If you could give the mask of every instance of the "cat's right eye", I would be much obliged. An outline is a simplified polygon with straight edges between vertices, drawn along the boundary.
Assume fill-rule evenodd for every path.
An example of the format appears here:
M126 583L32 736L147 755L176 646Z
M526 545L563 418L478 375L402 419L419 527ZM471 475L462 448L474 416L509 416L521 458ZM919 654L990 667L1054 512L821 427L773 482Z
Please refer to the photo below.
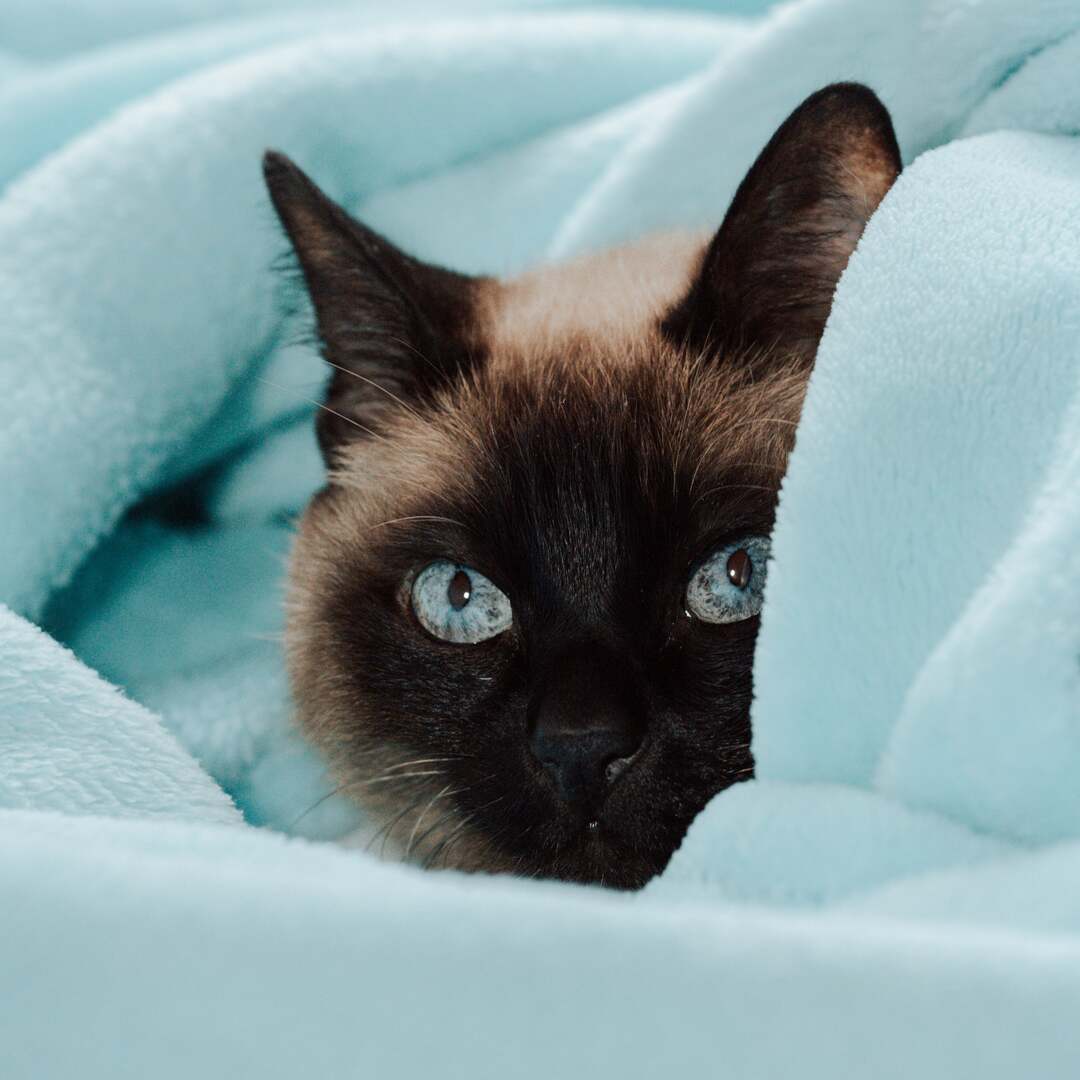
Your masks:
M688 583L685 600L688 613L704 622L718 624L739 622L757 615L761 610L770 545L767 537L751 536L728 544L714 552L697 567Z
M512 625L513 615L509 598L486 577L474 569L445 560L438 560L429 564L418 573L411 588L411 606L420 624L434 637L457 644L476 644L501 634Z

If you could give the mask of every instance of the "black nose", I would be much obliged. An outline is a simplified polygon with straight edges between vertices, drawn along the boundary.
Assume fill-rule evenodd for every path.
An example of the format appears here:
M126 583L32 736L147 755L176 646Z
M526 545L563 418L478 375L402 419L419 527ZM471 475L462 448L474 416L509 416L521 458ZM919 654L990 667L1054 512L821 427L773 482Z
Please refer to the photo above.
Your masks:
M562 800L590 814L598 810L612 784L625 772L641 745L646 728L641 700L627 680L627 664L602 649L578 648L563 655L550 666L532 705L530 720L530 749L552 779Z

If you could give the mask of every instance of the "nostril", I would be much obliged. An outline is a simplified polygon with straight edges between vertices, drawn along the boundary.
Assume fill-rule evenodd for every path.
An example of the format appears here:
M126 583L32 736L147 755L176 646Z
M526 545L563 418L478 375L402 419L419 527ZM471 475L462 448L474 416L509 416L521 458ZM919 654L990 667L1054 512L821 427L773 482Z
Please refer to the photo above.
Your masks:
M611 733L593 731L566 733L539 732L534 733L531 743L534 759L549 776L562 796L569 801L596 803L604 798L607 791L633 764L639 755L640 743L637 739L613 738Z
M603 766L603 776L606 783L610 785L614 783L631 765L635 755L623 757L615 757L608 760Z

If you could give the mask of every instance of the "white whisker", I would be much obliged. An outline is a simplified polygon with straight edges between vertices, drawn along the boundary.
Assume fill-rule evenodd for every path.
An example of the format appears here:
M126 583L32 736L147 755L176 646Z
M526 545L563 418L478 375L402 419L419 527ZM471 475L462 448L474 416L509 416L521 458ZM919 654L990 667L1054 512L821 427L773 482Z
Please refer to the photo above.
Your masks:
M296 392L293 388L286 387L276 383L262 376L256 375L256 379L284 392L295 393L303 400L331 414L370 436L382 441L386 441L384 436L361 424L344 414L337 411L313 398L301 393Z
M426 521L448 523L459 527L465 530L465 525L459 521L446 517L435 515L412 515L387 520L374 524L368 528L374 529L396 524L411 522L421 522Z
M417 818L411 831L407 843L403 859L407 860L411 853L414 842L421 823L428 812L437 801L451 791L452 785L448 784L431 799Z
M335 369L366 383L384 394L407 411L417 419L423 419L415 409L385 387L371 379L359 373L327 360L325 362Z

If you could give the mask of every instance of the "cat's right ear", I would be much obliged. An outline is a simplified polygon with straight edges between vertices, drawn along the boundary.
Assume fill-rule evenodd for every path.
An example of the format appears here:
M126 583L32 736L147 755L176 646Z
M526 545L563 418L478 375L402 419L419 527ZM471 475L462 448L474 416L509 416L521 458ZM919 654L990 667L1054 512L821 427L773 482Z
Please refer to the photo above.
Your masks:
M901 171L901 159L889 112L870 89L856 83L831 84L806 99L778 129L745 176L686 296L667 314L661 328L675 342L712 354L742 357L749 360L812 363L830 310L836 285L869 219Z
M330 462L341 444L377 430L387 411L420 404L473 362L467 335L477 287L483 280L418 261L352 217L325 194L287 156L270 150L263 158L263 171L271 201L294 249L313 304L324 355L333 368L324 404L315 421L323 456Z

